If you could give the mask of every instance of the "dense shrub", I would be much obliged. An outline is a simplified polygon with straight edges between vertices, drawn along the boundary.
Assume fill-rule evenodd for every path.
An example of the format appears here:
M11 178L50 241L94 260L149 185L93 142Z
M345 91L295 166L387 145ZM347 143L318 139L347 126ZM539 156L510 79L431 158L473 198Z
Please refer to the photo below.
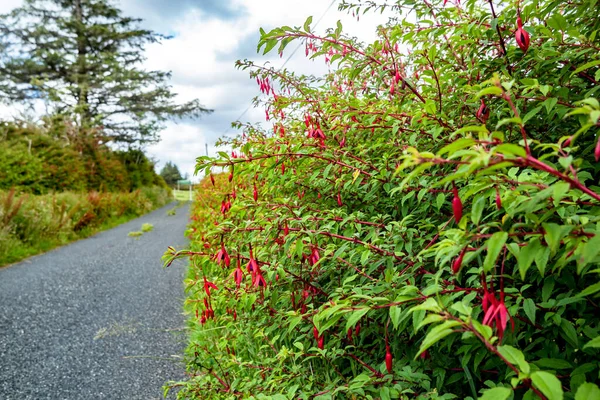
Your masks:
M229 142L235 151L215 159L200 157L198 168L208 174L215 165L227 171L210 191L200 191L189 234L193 241L192 250L164 254L167 266L176 257L191 257L186 308L190 313L190 343L187 351L189 380L170 385L181 388L180 397L282 399L372 398L595 399L599 397L600 194L599 133L600 27L595 1L478 2L398 0L389 8L396 16L379 28L377 41L366 45L343 35L341 25L322 36L311 31L309 19L303 28L285 27L262 33L259 49L282 51L295 40L305 41L307 55L333 65L330 73L319 79L244 63L261 88L269 127L243 126L243 135ZM379 6L365 1L341 6L356 15Z
M16 194L15 190L4 192L0 191L0 265L7 264L51 248L89 235L100 229L141 215L167 204L173 200L170 190L156 186L146 187L127 193L103 193L95 192L85 193L65 192L49 195Z
M60 121L47 121L43 126L10 122L0 123L0 191L15 188L19 191L37 194L66 191L86 191L90 190L118 192L135 190L144 186L166 186L163 180L154 170L154 165L142 151L133 149L128 151L113 151L105 145L101 144L96 136L87 135L70 131L73 129L67 122Z

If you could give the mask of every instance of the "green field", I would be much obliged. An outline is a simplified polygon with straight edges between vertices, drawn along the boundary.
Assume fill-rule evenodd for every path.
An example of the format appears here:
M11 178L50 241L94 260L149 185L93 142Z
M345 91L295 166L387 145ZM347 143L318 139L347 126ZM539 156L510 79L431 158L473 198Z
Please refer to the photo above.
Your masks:
M173 194L176 200L181 201L190 201L190 195L188 190L175 190L174 188L173 193Z

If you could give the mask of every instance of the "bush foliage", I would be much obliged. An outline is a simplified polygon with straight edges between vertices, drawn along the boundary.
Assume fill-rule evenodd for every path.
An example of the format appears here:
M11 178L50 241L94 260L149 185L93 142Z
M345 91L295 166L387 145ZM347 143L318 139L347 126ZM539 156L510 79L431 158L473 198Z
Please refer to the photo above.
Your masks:
M339 5L355 15L384 8L394 16L378 30L378 40L366 45L343 34L341 24L321 35L312 31L310 17L302 28L281 27L262 34L258 49L283 53L288 44L303 40L308 58L323 59L333 67L326 76L315 78L240 62L260 84L268 127L243 125L243 134L229 142L234 153L199 159L198 170L210 175L212 167L223 167L226 173L202 182L189 232L193 248L164 254L167 266L176 257L191 257L187 286L191 336L187 352L189 380L169 385L180 388L179 397L222 399L412 399L599 399L600 193L599 133L600 28L596 0L500 2L399 0L385 6L367 0Z
M26 257L92 234L103 228L115 225L151 211L172 201L170 190L158 186L146 187L127 193L101 193L93 191L88 193L65 192L45 195L18 194L14 189L6 192L0 191L0 266L21 260Z
M153 164L141 150L113 151L101 143L96 136L77 131L73 126L66 122L47 120L45 126L39 126L14 122L0 122L0 190L8 190L14 188L21 192L44 194L51 192L76 191L100 191L105 192L132 191L143 187L156 185L166 187L162 178L155 173Z

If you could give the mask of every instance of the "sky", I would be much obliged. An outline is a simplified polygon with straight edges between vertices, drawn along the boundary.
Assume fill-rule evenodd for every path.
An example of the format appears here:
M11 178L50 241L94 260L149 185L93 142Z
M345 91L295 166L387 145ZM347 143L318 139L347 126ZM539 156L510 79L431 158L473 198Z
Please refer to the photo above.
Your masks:
M231 122L238 120L245 122L264 122L264 110L251 108L244 114L251 104L252 99L260 93L255 81L249 78L248 72L235 69L235 61L239 59L250 59L261 65L266 63L277 68L283 64L297 45L289 45L282 59L275 53L264 56L256 53L260 27L267 31L278 26L302 26L308 16L313 16L313 26L320 19L315 31L321 33L336 26L336 21L340 20L344 27L344 32L367 42L375 38L376 25L387 22L385 18L376 13L361 16L359 21L346 13L338 10L338 4L341 0L327 0L123 0L114 2L123 10L124 15L142 18L141 27L174 37L161 43L147 46L145 50L147 59L142 68L172 72L171 86L181 102L198 98L205 107L215 110L212 114L202 116L198 119L167 123L159 143L148 147L147 152L157 163L158 172L167 161L175 163L183 174L188 174L195 182L200 178L193 176L196 157L206 154L207 146L209 155L216 155L215 143L220 137L236 135L236 131L231 128ZM314 61L305 60L303 48L287 62L286 68L306 74L320 75L328 71L322 60ZM0 15L22 4L22 0L0 0ZM17 111L13 107L0 110L0 116L16 115Z

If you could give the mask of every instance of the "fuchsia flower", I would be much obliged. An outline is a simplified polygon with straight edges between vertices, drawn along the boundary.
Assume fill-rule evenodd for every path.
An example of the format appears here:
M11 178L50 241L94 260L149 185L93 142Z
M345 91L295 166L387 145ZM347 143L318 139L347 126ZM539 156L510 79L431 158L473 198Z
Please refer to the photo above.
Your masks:
M496 196L495 200L498 211L499 210L501 209L502 205L500 194L498 190L498 188L496 188Z
M517 16L517 21L516 40L518 45L523 52L527 52L528 49L530 44L530 39L529 35L527 31L523 29L523 26L522 21L520 15L518 18Z
M452 268L454 274L457 274L460 270L462 263L465 252L466 254L467 246L465 246L456 259L453 263Z
M477 112L476 117L482 121L484 123L486 123L488 119L490 114L490 110L488 106L485 103L483 99L481 99L481 102L480 107Z
M455 184L453 182L453 194L454 196L452 202L453 212L456 223L459 223L462 217L463 210L463 206L461 201Z
M596 162L598 162L600 158L600 138L599 138L596 145L594 153L595 158Z
M389 374L393 373L392 372L392 368L393 358L390 349L389 345L386 344L386 352L385 359L386 369Z
M207 280L205 276L204 279L204 288L206 293L209 298L210 296L210 289L218 290L218 287L213 283Z
M243 272L240 266L239 259L238 261L238 265L236 269L233 273L233 277L236 283L237 288L239 289L240 286L243 279Z
M504 301L504 292L501 290L499 301L493 292L488 290L484 277L483 283L484 289L484 293L482 301L482 306L484 313L484 317L482 323L491 327L495 324L499 341L502 341L503 335L505 331L508 319L510 319L512 331L514 328L514 321L509 314Z
M256 287L266 287L266 282L259 268L257 270L253 276L253 285Z
M317 340L318 348L322 350L323 348L324 350L324 336L322 333Z
M317 248L315 247L314 246L308 258L310 265L314 265L315 264L320 260L320 255Z
M230 257L227 252L224 246L222 243L220 251L215 255L215 260L220 266L223 261L224 261L226 266L229 267L230 265Z
M253 197L254 201L257 201L258 197L258 194L256 184L254 184L253 191Z
M247 265L247 271L252 274L254 275L255 271L258 269L258 265L255 259L254 259L252 251L250 251L250 259Z

